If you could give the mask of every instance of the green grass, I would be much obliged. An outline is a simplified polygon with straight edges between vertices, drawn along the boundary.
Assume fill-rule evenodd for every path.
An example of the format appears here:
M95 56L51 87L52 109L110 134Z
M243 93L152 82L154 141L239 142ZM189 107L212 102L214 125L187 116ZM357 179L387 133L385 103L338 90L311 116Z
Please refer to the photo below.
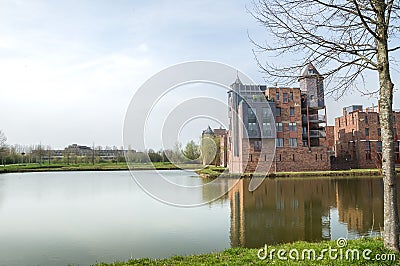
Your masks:
M321 171L315 171L293 172L283 172L271 173L267 174L267 177L287 177L291 178L302 177L340 177L359 176L357 177L366 176L374 176L381 177L381 169L353 169L351 170L343 170ZM203 169L199 169L195 170L196 173L204 177L210 178L214 178L219 177L225 168L219 167L210 166ZM245 173L240 176L245 177L260 176L265 176L265 173ZM222 176L230 177L230 174L222 174ZM400 169L396 169L397 174L400 174Z
M112 162L105 162L107 163L85 164L60 164L62 163L50 164L46 163L42 164L31 163L25 164L14 164L5 166L0 165L0 173L24 172L55 171L96 171L119 170L127 170L129 169L126 163L122 162L117 164ZM271 173L266 176L271 177L289 177L293 178L300 177L328 177L333 176L338 177L361 176L381 176L381 173L379 169L354 169L352 170L328 171L292 172L285 172ZM197 169L195 173L207 178L215 178L220 176L221 174L226 177L233 177L225 172L226 168L214 166L209 166L203 169L198 169L200 164L182 164L183 168L188 169ZM181 169L177 166L168 162L157 162L153 163L134 163L129 165L132 170L149 170L151 169L166 170ZM241 177L261 176L264 174L262 173L245 173ZM400 169L397 169L397 173L400 174Z
M211 165L201 169L196 169L195 172L200 175L207 178L215 178L220 176L227 168L215 166L211 166Z
M343 250L342 260L338 259L331 259L327 251L321 260L308 260L310 259L301 260L301 252L306 249L314 249L316 253L316 258L320 255L323 249L339 249L335 241L324 241L316 243L311 243L300 241L298 242L273 246L268 246L268 251L275 249L275 255L272 260L268 258L264 260L259 259L257 255L259 249L237 248L232 248L219 252L215 252L207 254L183 256L174 256L170 258L160 259L152 259L146 258L130 260L126 262L100 263L94 265L100 266L113 265L117 266L134 265L265 265L269 264L278 265L400 265L397 253L395 261L387 260L388 261L365 260L362 256L362 252L367 249L371 250L370 258L374 258L378 254L395 254L383 246L383 240L375 238L364 238L366 239L349 240L347 246L341 249ZM286 257L288 257L288 252L292 249L298 250L300 254L300 260L279 260L276 253L280 248L286 251ZM357 249L360 253L360 259L356 260L346 259L346 249ZM336 253L340 259L340 250Z
M46 163L42 164L31 163L25 164L15 164L3 166L0 166L0 173L27 172L36 172L59 171L97 171L120 170L127 170L129 169L126 163L118 163L106 162L108 163L84 164L50 164ZM130 169L135 170L146 170L150 169L167 170L180 169L179 167L171 163L160 162L152 163L140 163L130 164ZM194 169L199 167L199 164L185 164L182 166L186 169Z

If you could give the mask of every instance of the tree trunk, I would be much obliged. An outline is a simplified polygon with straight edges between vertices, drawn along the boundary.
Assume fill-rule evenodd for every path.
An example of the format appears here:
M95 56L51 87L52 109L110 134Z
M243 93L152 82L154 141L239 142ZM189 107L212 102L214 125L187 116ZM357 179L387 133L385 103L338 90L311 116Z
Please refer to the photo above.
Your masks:
M394 156L393 116L392 106L393 100L393 84L391 80L390 73L387 40L387 29L384 20L384 16L378 16L378 24L377 31L379 38L377 41L377 56L380 90L380 111L379 111L382 141L382 168L384 192L384 245L388 248L399 252L399 228L398 223L399 221L398 212L395 165ZM385 13L377 11L381 14Z

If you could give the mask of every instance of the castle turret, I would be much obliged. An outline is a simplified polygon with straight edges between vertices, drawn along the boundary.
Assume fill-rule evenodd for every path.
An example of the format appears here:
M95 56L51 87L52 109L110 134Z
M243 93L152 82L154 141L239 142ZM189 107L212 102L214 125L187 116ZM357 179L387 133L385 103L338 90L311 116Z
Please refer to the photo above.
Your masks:
M202 135L204 136L205 135L214 136L214 132L208 124L208 126L206 130L203 130L203 131Z
M324 87L323 82L324 78L316 69L312 63L308 63L303 70L300 77L298 79L301 92L307 95L307 99L308 107L320 109L324 108L325 104L324 103Z
M326 128L326 110L324 100L324 90L323 77L316 69L312 63L308 63L303 70L300 77L298 79L301 92L302 102L301 101L302 113L303 146L316 147L323 145L326 137L325 126Z

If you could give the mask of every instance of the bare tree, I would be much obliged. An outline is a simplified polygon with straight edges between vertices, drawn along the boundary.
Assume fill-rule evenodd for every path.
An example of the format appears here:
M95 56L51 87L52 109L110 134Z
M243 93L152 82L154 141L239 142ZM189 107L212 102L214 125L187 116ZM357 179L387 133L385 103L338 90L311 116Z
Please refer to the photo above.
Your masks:
M36 146L36 150L35 154L36 152L38 159L40 165L42 165L43 161L43 158L44 152L43 146L40 141L40 144Z
M47 145L46 150L47 150L48 162L49 166L51 164L52 150L50 145Z
M6 143L7 139L4 133L0 130L0 151L1 161L3 165L5 165L4 158L4 154L6 150Z
M394 144L392 112L393 94L393 85L390 73L393 62L390 54L400 48L395 40L398 36L400 28L400 5L398 0L266 0L255 0L252 14L256 20L266 28L269 34L268 41L264 44L253 41L257 48L255 54L259 65L271 81L289 82L294 80L302 67L311 61L317 67L330 70L323 74L331 83L331 92L336 92L339 97L348 89L355 88L360 84L365 84L364 76L368 73L377 72L379 79L379 89L380 119L382 131L382 171L384 178L384 241L386 247L399 251L399 236L395 165L394 160ZM291 56L292 60L298 63L287 66L282 64L283 60L279 59L279 63L272 62L276 56ZM261 63L259 52L270 56L270 62Z

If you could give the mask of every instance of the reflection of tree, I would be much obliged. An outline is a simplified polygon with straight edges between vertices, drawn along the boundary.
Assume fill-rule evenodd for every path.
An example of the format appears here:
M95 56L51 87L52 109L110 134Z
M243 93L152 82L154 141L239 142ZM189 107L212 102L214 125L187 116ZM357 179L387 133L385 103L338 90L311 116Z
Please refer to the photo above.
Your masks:
M209 179L203 178L202 180L203 184L203 188L202 195L203 202L210 202L215 203L216 201L219 202L224 202L229 198L228 195L229 188L234 186L238 181L238 179L232 178L227 178Z

